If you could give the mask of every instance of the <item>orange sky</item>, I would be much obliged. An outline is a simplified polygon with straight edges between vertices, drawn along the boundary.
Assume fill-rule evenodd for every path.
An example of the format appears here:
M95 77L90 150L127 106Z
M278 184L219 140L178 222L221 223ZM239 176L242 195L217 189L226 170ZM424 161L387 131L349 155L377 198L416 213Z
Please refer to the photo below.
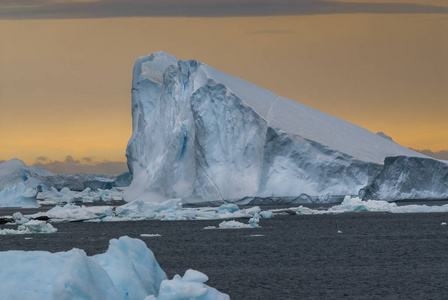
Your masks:
M334 14L331 15L215 18L126 18L43 20L0 20L0 161L16 157L31 165L40 155L53 160L62 160L68 155L78 158L93 157L95 161L125 161L125 147L131 133L130 98L130 86L133 63L137 57L162 50L184 59L197 59L225 72L252 82L281 95L300 102L364 127L374 132L383 131L404 146L435 151L448 150L448 54L448 16L444 14ZM433 4L440 5L447 1L433 0Z

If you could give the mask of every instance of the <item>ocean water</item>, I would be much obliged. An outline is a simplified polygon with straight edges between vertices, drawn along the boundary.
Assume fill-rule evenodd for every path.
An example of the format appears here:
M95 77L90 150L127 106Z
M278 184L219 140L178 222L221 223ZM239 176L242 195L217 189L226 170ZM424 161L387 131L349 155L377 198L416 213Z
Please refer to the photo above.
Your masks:
M209 276L208 284L230 295L232 299L448 299L448 227L440 224L448 221L448 214L345 213L337 215L285 215L260 221L261 228L251 229L204 230L205 226L217 226L220 221L149 221L90 223L54 223L59 231L55 234L25 236L0 236L0 251L11 250L29 250L66 251L75 247L83 249L90 255L104 252L107 248L109 239L125 235L142 239L154 253L156 258L169 277L183 273L190 268L203 272ZM142 237L141 235L157 234L162 235Z

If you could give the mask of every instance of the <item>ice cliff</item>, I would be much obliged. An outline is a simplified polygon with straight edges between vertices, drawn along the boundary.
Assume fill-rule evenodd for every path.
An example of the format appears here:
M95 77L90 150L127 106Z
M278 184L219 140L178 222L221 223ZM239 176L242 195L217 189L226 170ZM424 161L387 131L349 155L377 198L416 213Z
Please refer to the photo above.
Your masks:
M242 199L260 199L265 202L275 199L293 199L298 202L342 200L344 195L358 195L359 190L367 186L381 172L384 159L390 156L405 156L426 157L388 139L352 124L304 105L279 96L253 84L221 72L195 60L182 61L162 51L138 59L134 67L132 85L132 104L133 132L127 147L128 166L134 178L124 197L127 201L138 200L159 201L170 198L181 198L187 203L234 201Z

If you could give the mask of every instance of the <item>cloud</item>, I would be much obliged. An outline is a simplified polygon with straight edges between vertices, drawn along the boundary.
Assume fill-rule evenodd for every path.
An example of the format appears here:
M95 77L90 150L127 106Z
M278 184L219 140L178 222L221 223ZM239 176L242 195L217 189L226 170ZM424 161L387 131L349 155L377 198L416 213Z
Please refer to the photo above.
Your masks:
M96 162L90 157L85 157L80 160L75 159L71 156L67 156L64 161L52 160L47 159L43 162L42 159L37 158L33 166L37 166L42 167L52 172L57 174L78 173L108 174L120 174L128 171L126 162L116 162L110 161Z
M78 160L74 160L72 156L66 156L65 161L65 163L70 164L80 164L80 161Z
M5 162L5 160L0 160L0 164L1 163Z
M428 149L424 149L426 150L415 150L417 151L428 156L438 159L443 160L448 160L448 150L444 150L436 152L434 152Z
M81 1L41 0L37 1L23 0L0 0L0 19L51 19L84 18L136 17L219 17L252 16L304 15L362 13L437 13L444 14L448 13L448 8L428 5L405 3L362 3L316 0L216 0L212 1L200 0L185 1L181 0L113 0Z
M49 161L49 158L48 157L40 156L36 158L36 161L41 162L45 162Z
M85 163L89 163L88 164L92 163L93 159L93 157L84 157L80 159L82 160L81 161Z

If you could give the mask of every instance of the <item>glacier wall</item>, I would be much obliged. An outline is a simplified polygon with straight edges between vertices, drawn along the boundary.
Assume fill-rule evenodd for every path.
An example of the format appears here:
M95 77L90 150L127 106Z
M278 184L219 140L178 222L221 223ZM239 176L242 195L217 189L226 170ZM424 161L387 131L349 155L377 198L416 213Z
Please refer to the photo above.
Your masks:
M300 202L342 200L344 195L355 195L381 172L384 157L400 155L425 157L424 156L364 129L296 102L283 98L252 84L218 71L197 61L182 61L162 51L137 59L134 68L132 86L132 104L133 132L128 144L126 153L129 169L133 175L133 181L125 193L125 200L130 201L137 199L156 202L171 198L182 198L185 203L195 203L233 201L255 197L268 201L273 198L293 198Z

